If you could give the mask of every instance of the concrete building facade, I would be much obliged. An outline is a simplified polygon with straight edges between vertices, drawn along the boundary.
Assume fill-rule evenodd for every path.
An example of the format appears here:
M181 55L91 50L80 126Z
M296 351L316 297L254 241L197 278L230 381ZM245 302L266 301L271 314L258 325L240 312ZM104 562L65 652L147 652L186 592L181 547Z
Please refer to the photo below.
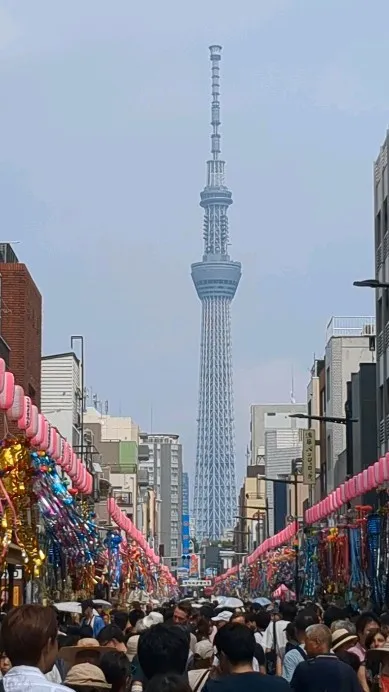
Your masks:
M289 428L269 430L265 431L265 468L266 478L277 480L277 478L286 480L291 476L293 460L301 459L302 453L303 429L307 427L307 420L293 419L289 419L290 423ZM266 496L268 512L269 535L272 536L275 532L275 526L280 524L285 524L280 517L276 516L277 510L277 506L274 499L274 483L266 481ZM304 489L299 496L300 502L300 507L298 511L299 516L302 515L302 505L308 494L307 486L304 486ZM287 489L287 499L289 494Z
M315 359L311 370L310 379L307 388L307 416L323 416L325 413L325 363L324 359ZM314 430L316 443L315 452L317 479L312 500L319 501L324 496L322 490L322 478L326 473L326 462L325 451L322 447L322 440L325 444L325 423L315 420L309 419L308 426Z
M353 374L347 384L347 400L351 416L356 421L352 426L351 444L352 448L352 474L355 475L367 468L377 460L377 418L376 395L376 363L362 363L357 373ZM343 482L347 474L347 458L346 449L339 456L334 475L335 487ZM363 497L363 504L369 504L376 507L377 493L375 492Z
M173 434L153 434L147 435L147 442L149 446L149 461L140 463L141 468L147 469L149 478L149 486L155 491L158 508L158 522L157 533L159 545L154 548L158 549L161 545L161 551L165 556L164 561L170 568L172 559L181 561L182 549L182 525L183 505L182 496L183 474L182 446L179 439L179 435Z
M74 352L56 354L42 357L41 365L41 409L49 421L69 442L76 450L81 444L81 428L82 394L80 386L81 378L80 362Z
M378 426L377 457L385 455L389 450L389 288L377 288L376 293L377 358L377 414ZM389 224L388 217L389 213L388 206L388 159L389 131L387 131L386 139L381 147L379 155L374 165L374 215L375 237L375 278L381 283L389 283Z
M238 517L234 531L234 546L235 550L238 554L247 553L251 553L266 537L267 527L266 483L263 477L264 471L263 465L253 466L249 465L246 470L246 474L239 492L238 501Z
M345 405L347 398L347 383L351 378L352 374L358 372L361 363L371 363L375 361L375 319L371 317L332 317L327 326L325 357L325 384L326 402L325 415L332 417L345 417ZM327 467L326 471L327 481L326 491L331 492L335 486L335 467L339 456L346 447L346 426L338 423L326 423L326 447Z
M289 404L255 404L250 406L250 464L256 466L265 464L265 434L267 430L284 429L289 429L296 426L296 420L290 419L290 415L296 413L307 413L307 404Z
M42 297L28 270L27 266L19 261L11 246L3 243L0 247L1 331L2 337L9 349L9 367L15 376L15 381L23 387L26 395L30 396L34 404L40 409L41 383L42 317Z

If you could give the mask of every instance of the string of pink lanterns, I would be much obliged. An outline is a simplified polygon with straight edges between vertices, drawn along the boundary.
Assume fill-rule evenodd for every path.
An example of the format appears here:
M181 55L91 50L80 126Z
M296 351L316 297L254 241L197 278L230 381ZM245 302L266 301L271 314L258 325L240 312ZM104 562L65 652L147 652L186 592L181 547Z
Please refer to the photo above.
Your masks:
M44 452L56 462L68 475L72 482L72 488L86 495L91 494L93 490L93 479L91 474L86 468L68 442L37 408L32 402L30 397L25 394L23 388L15 382L14 374L7 371L5 361L0 358L0 411L4 411L7 419L15 423L20 431L28 438L32 448Z
M38 409L29 396L25 395L24 388L15 383L15 378L12 372L6 370L6 365L4 360L0 357L0 411L4 412L8 420L14 422L20 432L25 434L29 441L32 448L38 451L42 451L56 462L67 474L71 480L73 490L89 496L93 490L93 477L79 458L76 453L68 442ZM152 564L160 564L160 559L149 546L142 534L134 525L128 517L122 512L113 498L108 498L108 510L110 515L121 529L125 531L132 540L136 541ZM166 566L161 566L162 571L169 577L172 584L177 583Z
M108 514L120 529L126 533L129 539L134 540L143 551L151 563L155 565L160 565L160 558L148 544L142 533L135 526L131 520L120 508L113 497L107 498L107 506ZM166 565L161 565L161 569L172 585L178 584Z
M373 464L340 485L325 498L306 510L304 517L305 525L311 525L329 517L334 513L340 510L349 502L372 490L382 488L389 480L389 453ZM246 564L251 565L261 556L268 551L280 547L292 539L298 532L297 522L292 522L283 530L279 532L274 536L267 539L252 553L246 558Z
M150 547L147 542L142 533L137 529L133 523L119 507L114 498L110 497L107 501L107 507L109 515L121 530L122 530L127 534L130 539L136 541L139 546L144 552L151 562L156 565L160 563L160 559Z

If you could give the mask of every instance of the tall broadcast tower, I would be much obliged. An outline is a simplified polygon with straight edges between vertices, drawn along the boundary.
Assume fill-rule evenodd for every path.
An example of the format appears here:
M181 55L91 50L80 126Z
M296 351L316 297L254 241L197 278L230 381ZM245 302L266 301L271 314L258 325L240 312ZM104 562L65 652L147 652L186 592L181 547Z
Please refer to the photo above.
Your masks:
M232 195L224 182L225 161L221 160L220 111L220 74L221 46L210 46L212 89L211 116L211 158L207 163L207 183L201 194L200 206L204 209L204 222L203 226L204 252L202 261L191 265L192 277L202 308L201 345L196 468L194 503L194 515L196 523L196 537L201 540L205 538L216 539L222 537L224 529L233 527L236 509L235 454L230 305L235 295L241 276L241 263L230 261L229 252L228 206L232 204Z

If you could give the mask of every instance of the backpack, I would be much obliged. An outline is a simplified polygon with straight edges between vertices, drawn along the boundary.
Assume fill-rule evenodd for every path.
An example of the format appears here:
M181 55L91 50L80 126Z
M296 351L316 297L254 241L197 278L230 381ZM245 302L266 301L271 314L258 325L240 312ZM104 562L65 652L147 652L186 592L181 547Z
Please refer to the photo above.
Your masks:
M284 653L286 653L292 650L297 650L303 659L303 660L307 660L308 658L306 651L299 645L298 644L294 644L288 643Z

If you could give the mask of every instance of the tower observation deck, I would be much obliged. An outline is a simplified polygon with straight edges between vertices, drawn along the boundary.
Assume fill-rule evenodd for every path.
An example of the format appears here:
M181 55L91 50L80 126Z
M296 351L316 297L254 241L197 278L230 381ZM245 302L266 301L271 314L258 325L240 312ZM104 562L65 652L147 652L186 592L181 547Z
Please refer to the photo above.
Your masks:
M235 450L230 306L236 292L241 276L241 264L230 259L228 252L229 240L228 209L232 202L232 194L224 182L225 162L221 159L220 112L220 73L221 47L214 45L210 49L212 93L211 108L211 157L207 164L207 176L206 185L200 196L200 205L204 210L203 238L204 250L202 261L191 265L192 277L202 308L199 395L197 429L197 444L194 501L194 515L196 523L196 535L199 540L206 538L216 539L222 536L225 529L233 527L236 508Z

